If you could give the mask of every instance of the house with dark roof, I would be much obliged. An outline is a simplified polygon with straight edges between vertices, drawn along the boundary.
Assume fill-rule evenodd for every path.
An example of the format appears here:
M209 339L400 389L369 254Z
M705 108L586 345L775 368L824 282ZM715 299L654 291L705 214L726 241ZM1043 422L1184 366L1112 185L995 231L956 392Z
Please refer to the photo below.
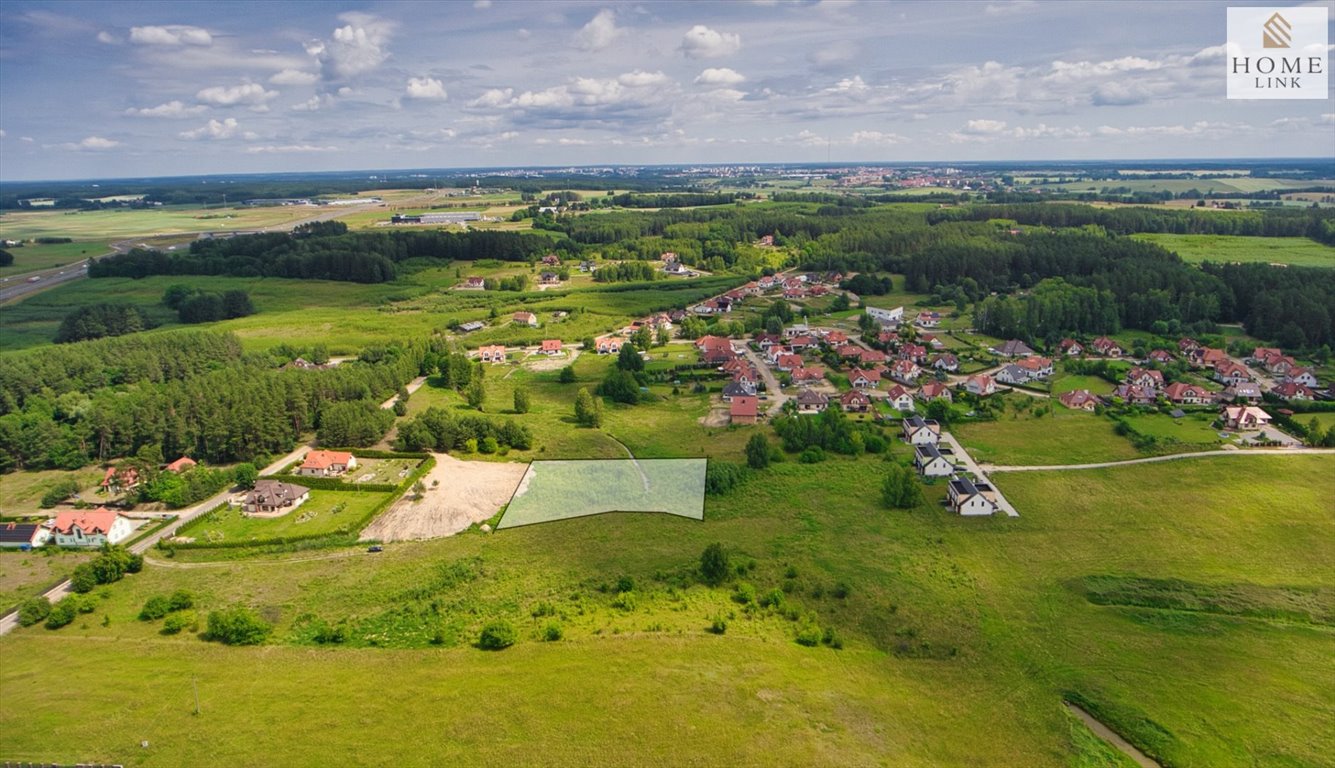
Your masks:
M901 420L901 431L903 439L910 444L918 445L931 443L932 444L938 443L941 430L940 424L936 420L925 419L918 415L912 415Z
M270 479L261 479L256 481L254 488L245 495L243 502L243 512L248 515L257 515L276 516L288 513L309 499L310 488Z
M978 515L991 515L997 511L995 490L986 483L980 482L976 483L966 477L959 477L949 480L947 504L957 514L969 516Z
M823 412L828 407L829 399L825 394L809 389L803 389L797 396L795 400L799 413L807 414Z
M915 467L920 475L930 477L945 477L954 473L955 469L952 452L947 448L943 449L935 443L921 443L916 445L915 452Z
M1022 341L1015 339L1007 341L999 347L989 349L996 354L1005 357L1022 357L1035 354L1034 350Z
M43 545L48 541L51 535L51 530L40 524L30 523L6 522L0 524L0 548L14 548L22 550L34 549Z
M1258 402L1262 399L1262 392L1260 386L1254 382L1247 381L1232 384L1225 388L1222 394L1222 399L1226 401L1244 401L1253 403Z

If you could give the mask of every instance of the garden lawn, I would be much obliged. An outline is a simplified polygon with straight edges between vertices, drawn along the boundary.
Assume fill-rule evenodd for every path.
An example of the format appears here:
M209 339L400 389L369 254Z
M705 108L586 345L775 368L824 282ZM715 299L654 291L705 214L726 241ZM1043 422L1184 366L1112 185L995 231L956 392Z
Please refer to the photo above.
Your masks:
M1099 376L1085 375L1070 375L1060 374L1052 380L1051 394L1055 396L1075 390L1087 390L1096 395L1110 395L1116 386Z
M1008 410L995 421L968 422L950 426L949 430L957 437L973 458L981 463L1008 465L1048 465L1092 463L1136 458L1140 455L1127 438L1116 435L1111 420L1086 412L1068 410L1055 403L1052 415L1033 416Z
M199 542L211 541L219 543L250 539L266 539L291 536L304 536L335 532L360 522L365 514L386 496L382 493L351 491L332 491L312 490L310 499L287 514L276 518L247 517L238 507L224 506L203 516L181 530L180 535L194 538Z

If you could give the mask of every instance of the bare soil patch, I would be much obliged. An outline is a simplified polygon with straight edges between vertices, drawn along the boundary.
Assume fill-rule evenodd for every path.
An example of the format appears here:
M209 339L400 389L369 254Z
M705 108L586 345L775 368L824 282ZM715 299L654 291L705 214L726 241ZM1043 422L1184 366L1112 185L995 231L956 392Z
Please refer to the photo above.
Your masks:
M712 407L708 414L698 419L699 423L707 427L722 427L727 426L730 422L730 407L726 404L722 404L724 405Z
M561 355L549 356L535 354L524 361L524 366L533 371L547 371L556 370L573 364L580 354L580 349L565 349Z
M436 467L422 480L428 488L422 500L414 500L410 494L402 498L364 529L360 538L364 540L395 541L418 540L450 536L492 517L510 499L525 473L526 465L519 463L502 463L459 460L447 454L435 454Z

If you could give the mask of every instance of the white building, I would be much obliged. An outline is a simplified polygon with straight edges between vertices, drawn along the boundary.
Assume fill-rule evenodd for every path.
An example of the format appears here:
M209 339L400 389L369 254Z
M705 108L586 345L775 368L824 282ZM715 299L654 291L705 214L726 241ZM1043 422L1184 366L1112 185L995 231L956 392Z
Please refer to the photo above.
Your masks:
M886 309L871 307L865 309L866 314L883 326L892 326L899 325L902 321L904 313L903 306L892 309Z
M57 545L68 547L99 547L105 544L116 544L128 538L135 528L130 520L113 511L100 507L93 511L79 510L59 513L53 525L52 529Z

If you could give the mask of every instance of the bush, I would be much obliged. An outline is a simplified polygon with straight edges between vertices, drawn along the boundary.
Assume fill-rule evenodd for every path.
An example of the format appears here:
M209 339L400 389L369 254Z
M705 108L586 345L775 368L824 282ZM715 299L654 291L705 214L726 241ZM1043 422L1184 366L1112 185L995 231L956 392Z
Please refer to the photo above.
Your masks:
M818 446L810 446L803 450L799 456L799 462L806 464L812 464L824 461L826 457L823 449Z
M728 625L726 620L720 615L717 615L712 619L710 627L706 630L713 634L720 635L725 633Z
M265 622L250 608L238 605L223 610L210 612L207 619L206 639L229 645L254 645L262 643L271 631L271 627Z
M785 595L782 589L777 588L772 590L761 599L760 604L763 607L773 608L779 611L783 607L785 600Z
M31 626L47 618L53 609L50 602L45 596L39 596L24 601L20 606L18 613L18 623L23 627Z
M77 494L80 490L79 485L74 479L70 478L58 482L49 489L40 499L40 508L49 509Z
M843 641L835 629L827 626L822 637L822 642L832 648L839 649L843 649Z
M546 642L555 642L563 639L563 630L561 625L557 622L552 622L548 623L544 628L542 635L542 639Z
M624 575L618 579L615 589L619 593L630 592L634 590L634 582L631 577Z
M739 582L732 597L734 601L744 605L749 604L754 602L756 598L756 591L754 586L747 582Z
M484 650L501 650L511 646L516 642L517 636L515 629L507 621L497 620L486 625L481 631L478 642L478 647Z
M234 479L236 484L243 489L252 489L259 476L258 468L252 463L243 463L236 466L234 470Z
M884 504L889 507L901 509L910 509L924 502L924 497L920 485L917 481L912 470L902 465L896 464L891 464L882 486L882 499Z
M813 623L807 623L798 630L796 637L796 642L801 645L809 647L817 646L822 640L823 634L819 626Z
M169 597L169 609L174 612L192 608L194 605L194 598L193 594L185 590L177 590Z
M742 466L734 463L710 460L706 465L705 488L707 494L714 495L725 493L738 485L744 478L744 471Z
M174 635L192 626L196 622L196 617L194 611L179 611L171 614L167 616L160 633L166 635Z
M47 616L45 625L47 629L58 629L72 623L77 613L76 603L73 596L69 596L54 604Z
M637 599L634 592L621 592L612 600L612 606L626 612L632 612L636 610L637 606Z
M726 551L720 543L714 543L707 546L702 552L700 569L703 580L711 586L717 586L727 579L730 572L729 559Z
M90 592L98 583L96 575L90 563L82 563L75 567L70 578L72 591L82 594Z
M569 365L562 368L558 377L558 381L561 383L574 383L576 380L576 376L572 366Z
M166 616L171 610L169 598L159 595L148 599L142 608L138 616L140 621L151 621L160 619Z

